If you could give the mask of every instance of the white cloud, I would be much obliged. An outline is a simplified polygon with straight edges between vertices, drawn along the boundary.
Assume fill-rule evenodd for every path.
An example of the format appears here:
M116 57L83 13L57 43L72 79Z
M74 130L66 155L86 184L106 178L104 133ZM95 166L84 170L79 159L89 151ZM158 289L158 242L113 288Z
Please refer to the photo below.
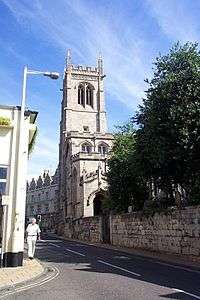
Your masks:
M134 24L127 24L123 14L113 15L112 11L108 11L99 6L96 10L85 1L74 1L62 0L56 3L47 1L38 1L32 2L16 1L12 0L8 2L3 0L9 8L18 21L24 26L35 33L39 31L44 35L41 37L50 40L54 46L61 49L64 54L69 46L75 55L84 62L88 61L94 63L100 51L105 59L105 67L108 74L106 83L109 94L115 97L115 99L122 102L129 107L136 108L138 102L143 94L144 86L143 80L149 71L149 67L144 64L143 57L146 49L146 45L143 40L137 38L134 32Z
M103 55L105 63L105 69L107 74L106 85L106 89L113 98L123 103L133 111L140 101L143 95L144 85L143 79L149 76L151 68L151 58L152 41L147 38L144 40L135 31L134 25L135 19L127 21L126 16L126 10L121 10L113 9L115 4L105 6L101 5L101 1L90 1L65 0L53 1L45 0L41 1L37 0L33 1L17 0L2 0L25 30L34 34L38 40L42 40L48 42L54 50L59 50L64 55L68 47L72 49L72 60L75 56L78 61L73 60L74 63L81 63L94 64L94 63L100 51ZM156 21L164 35L170 40L197 40L199 36L199 32L198 23L193 14L188 8L186 1L172 0L146 0L148 7L148 11ZM41 166L45 166L45 168L55 168L58 160L58 141L49 139L49 132L41 132L36 146L29 163L29 177L36 176L42 172ZM134 17L134 1L130 2L129 9L131 9ZM17 59L22 59L21 54L14 53ZM41 97L37 93L34 97Z
M199 37L199 15L197 20L195 14L195 3L196 5L196 11L199 11L200 7L198 1L194 1L164 0L146 0L149 5L150 10L152 15L156 20L162 31L171 39L179 40L183 42L190 41L198 41Z
M134 24L126 23L126 15L119 11L114 15L112 9L110 10L100 5L96 7L95 2L92 7L87 1L66 0L54 1L45 0L41 1L9 0L10 1L3 0L4 4L9 8L13 15L25 31L35 35L38 40L43 40L49 43L54 49L59 50L64 55L68 47L72 49L72 60L75 56L78 61L72 61L75 63L81 63L94 64L100 51L104 58L107 76L106 83L106 89L113 98L123 103L132 110L136 107L143 94L144 86L143 80L147 75L149 68L144 62L144 56L148 48L146 42L138 38L134 31ZM28 178L36 177L43 172L42 166L47 168L55 169L58 161L58 141L49 138L49 132L40 132L34 151L29 161L28 168ZM17 59L22 61L21 53L13 53ZM41 96L36 92L33 97L38 98ZM13 52L11 47L9 51Z
M53 46L65 53L67 48L71 48L73 54L81 60L77 63L85 62L94 63L100 51L105 59L105 67L108 75L106 82L110 95L114 96L116 100L120 101L134 110L143 95L144 85L143 79L149 76L151 72L151 65L146 63L145 57L151 57L148 46L151 41L143 40L135 35L134 24L134 19L131 23L126 20L126 12L113 9L113 6L97 4L82 0L63 0L51 2L47 0L40 1L40 0L30 2L11 0L9 1L3 0L4 4L8 7L20 24L40 38L50 41ZM147 6L147 11L154 17L164 34L170 39L183 41L192 40L198 40L199 36L199 32L198 21L194 15L195 5L191 5L191 1L167 0L146 0ZM129 7L134 12L135 7L132 3Z

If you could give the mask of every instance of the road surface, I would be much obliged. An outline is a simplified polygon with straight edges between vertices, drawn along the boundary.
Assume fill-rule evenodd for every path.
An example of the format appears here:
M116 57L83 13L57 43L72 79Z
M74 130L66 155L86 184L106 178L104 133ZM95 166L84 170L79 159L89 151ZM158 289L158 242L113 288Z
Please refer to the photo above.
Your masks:
M10 300L84 300L100 300L105 299L134 300L180 299L187 300L196 299L200 299L200 271L154 260L149 258L145 258L130 254L114 250L97 247L91 244L87 245L80 242L70 241L66 241L51 237L48 237L37 244L36 256L47 266L54 266L59 273L56 278L45 283L25 290L16 292L3 298Z

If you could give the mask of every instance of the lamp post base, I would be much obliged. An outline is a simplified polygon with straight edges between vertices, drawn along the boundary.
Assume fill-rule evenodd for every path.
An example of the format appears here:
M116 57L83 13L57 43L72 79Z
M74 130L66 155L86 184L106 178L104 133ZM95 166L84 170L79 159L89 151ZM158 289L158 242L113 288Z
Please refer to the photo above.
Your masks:
M5 254L4 252L3 259L3 267L15 267L22 266L23 264L23 252L14 253L12 252L6 252Z

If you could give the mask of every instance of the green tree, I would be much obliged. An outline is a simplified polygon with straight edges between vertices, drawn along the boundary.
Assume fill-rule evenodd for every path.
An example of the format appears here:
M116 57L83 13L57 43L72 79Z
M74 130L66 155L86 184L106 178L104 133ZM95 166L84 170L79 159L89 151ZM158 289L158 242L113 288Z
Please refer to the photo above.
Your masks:
M109 171L108 172L109 196L109 205L112 210L116 212L127 212L128 206L133 205L136 211L142 209L144 202L145 198L147 195L146 190L146 186L142 179L138 174L136 169L135 150L135 131L132 124L129 123L123 126L118 127L118 131L115 135L115 138L111 157L108 162Z
M140 168L140 171L149 183L153 183L152 187L156 192L160 188L166 192L168 198L172 201L174 200L175 191L178 187L189 201L197 203L200 199L200 54L197 43L187 43L181 46L178 42L170 51L167 55L156 57L153 79L146 81L149 86L146 92L146 96L134 119L138 126L136 137L136 154Z

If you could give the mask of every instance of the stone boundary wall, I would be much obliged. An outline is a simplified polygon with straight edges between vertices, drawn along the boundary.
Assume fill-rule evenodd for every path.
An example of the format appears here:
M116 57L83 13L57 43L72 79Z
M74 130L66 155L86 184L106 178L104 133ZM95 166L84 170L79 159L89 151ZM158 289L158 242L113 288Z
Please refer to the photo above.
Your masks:
M110 217L111 233L111 244L118 246L133 248L137 248L154 251L196 256L200 256L200 206L195 206L179 210L178 209L168 212L156 213L152 216L145 216L142 212L118 215L113 215Z
M193 206L181 210L175 209L163 212L146 215L142 212L130 213L110 216L110 241L112 245L131 248L162 252L176 254L195 256L200 256L200 206ZM97 243L102 243L103 238L102 223L102 217L87 217L72 221L71 219L67 221L64 226L64 236L67 238L72 238Z
M101 242L101 217L86 217L81 219L73 220L68 220L66 224L65 225L64 236L68 238L78 239L81 240L85 241L96 242L96 243Z

